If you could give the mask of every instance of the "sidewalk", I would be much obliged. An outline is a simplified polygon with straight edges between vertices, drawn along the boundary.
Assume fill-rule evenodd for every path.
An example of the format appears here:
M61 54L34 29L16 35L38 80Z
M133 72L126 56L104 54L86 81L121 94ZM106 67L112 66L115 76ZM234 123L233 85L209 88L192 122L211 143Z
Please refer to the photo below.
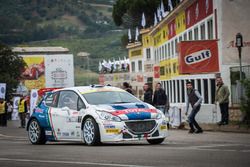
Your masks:
M20 121L19 120L15 121L17 120L11 120L13 121L8 121L7 126L8 127L0 127L0 135L9 136L22 137L20 138L27 137L27 133L26 128L19 128L20 124Z
M250 127L247 127L247 125L243 124L229 123L229 125L226 125L220 126L216 124L211 124L199 123L199 124L205 132L206 131L223 132L241 133L250 133ZM179 129L189 129L189 127L187 123L184 123L184 126L181 126L183 127Z

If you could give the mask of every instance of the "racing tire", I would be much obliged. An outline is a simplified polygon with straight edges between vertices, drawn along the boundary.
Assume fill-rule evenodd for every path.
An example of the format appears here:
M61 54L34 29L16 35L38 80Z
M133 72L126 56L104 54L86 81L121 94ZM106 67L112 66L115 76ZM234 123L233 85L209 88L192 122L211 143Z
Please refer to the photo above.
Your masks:
M39 123L36 119L32 119L29 124L28 127L28 135L29 139L32 144L44 144L46 143L46 139L45 132L41 127L39 124Z
M92 146L101 144L100 140L100 136L99 127L95 120L92 118L90 117L88 118L84 121L83 126L82 132L84 143L87 145Z
M160 144L166 139L164 138L160 138L158 139L147 139L148 143L153 145Z

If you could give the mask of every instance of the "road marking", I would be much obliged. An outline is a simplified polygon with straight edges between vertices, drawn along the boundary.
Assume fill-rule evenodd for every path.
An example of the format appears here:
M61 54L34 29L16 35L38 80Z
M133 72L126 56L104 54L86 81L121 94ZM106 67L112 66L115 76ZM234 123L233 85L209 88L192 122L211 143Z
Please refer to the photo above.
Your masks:
M83 165L100 166L108 166L125 167L153 167L151 166L143 166L139 165L123 164L119 164L111 163L113 164L106 163L102 163L86 162L69 161L62 161L46 160L40 160L24 159L16 159L4 158L0 158L0 161L10 161L14 162L12 161L19 162L28 162L43 163L47 163L64 164L68 164Z

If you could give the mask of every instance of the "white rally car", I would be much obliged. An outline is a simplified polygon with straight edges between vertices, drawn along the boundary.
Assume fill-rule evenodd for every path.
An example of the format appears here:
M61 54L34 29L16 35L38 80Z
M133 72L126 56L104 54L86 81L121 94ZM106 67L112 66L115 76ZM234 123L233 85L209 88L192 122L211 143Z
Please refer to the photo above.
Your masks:
M163 113L150 105L141 101L129 93L119 88L108 86L94 86L90 86L67 88L57 90L49 94L38 104L28 122L27 127L28 135L29 139L32 144L44 144L48 141L81 141L89 145L96 145L105 142L113 142L146 139L151 144L161 144L168 135L167 121Z

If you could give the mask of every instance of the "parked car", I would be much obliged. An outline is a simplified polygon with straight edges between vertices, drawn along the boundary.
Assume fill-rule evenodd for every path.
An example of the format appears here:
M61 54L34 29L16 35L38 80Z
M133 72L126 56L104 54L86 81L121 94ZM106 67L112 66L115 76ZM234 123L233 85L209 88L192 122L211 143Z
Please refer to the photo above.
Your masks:
M103 86L93 85L90 86L67 88L57 90L49 94L38 104L28 122L27 127L28 135L29 139L32 144L44 144L48 141L80 141L85 143L88 145L97 145L103 142L112 142L138 140L145 139L151 144L161 144L168 135L167 121L163 113L149 104L143 102L134 96L119 88L108 86Z

